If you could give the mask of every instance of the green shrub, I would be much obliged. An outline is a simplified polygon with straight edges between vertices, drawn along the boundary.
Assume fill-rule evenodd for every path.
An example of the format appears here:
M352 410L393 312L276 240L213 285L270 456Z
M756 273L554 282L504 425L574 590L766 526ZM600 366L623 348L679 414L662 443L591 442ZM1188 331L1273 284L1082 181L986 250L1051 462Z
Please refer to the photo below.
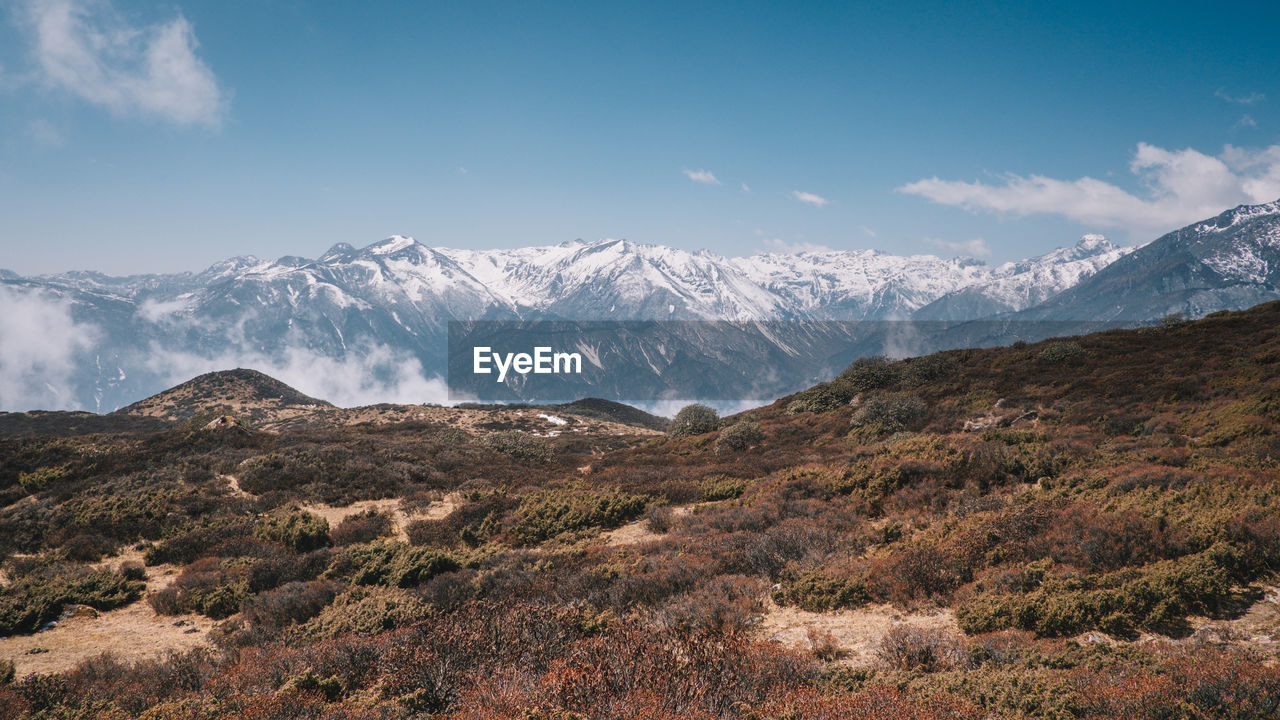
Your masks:
M855 427L876 426L887 431L897 431L914 424L923 417L927 409L925 403L915 394L904 392L890 392L873 396L861 404L852 416L851 424Z
M748 484L746 480L718 475L704 479L701 483L701 496L704 501L717 501L737 498L741 496Z
M787 407L787 413L792 415L804 412L822 413L848 406L850 402L857 392L853 384L840 378L829 382L821 383L797 394Z
M532 545L570 531L592 527L614 528L622 525L643 513L647 503L647 498L615 491L607 493L576 489L537 492L524 498L515 514L510 533L513 543L520 545Z
M1079 343L1072 341L1060 341L1048 344L1039 355L1040 360L1047 363L1062 364L1074 364L1083 360L1087 353Z
M955 373L956 364L952 359L943 354L936 354L915 358L905 361L905 369L903 373L903 381L906 386L920 386L938 382L947 379Z
M435 550L410 546L400 542L386 542L372 545L348 547L336 555L324 576L343 579L357 585L377 585L402 588L416 587L439 574L456 570L461 566L452 556Z
M699 404L691 404L681 409L676 415L669 428L668 433L673 436L699 435L714 431L719 425L719 417L715 410L705 405Z
M32 471L19 473L18 483L26 493L35 493L56 481L68 476L70 464L66 463L59 465L42 467Z
M811 571L794 578L786 578L774 593L774 600L780 605L793 605L812 612L819 612L843 608L853 608L866 604L872 600L866 586L865 573L855 573L845 577L834 577L818 571Z
M255 529L255 536L263 540L279 543L297 552L308 552L329 544L329 527L326 519L293 507L277 511L259 520Z
M853 394L886 388L900 380L900 365L883 356L873 356L857 359L838 376L837 380L847 383Z
M742 420L720 432L716 442L717 448L735 451L742 451L762 442L764 436L759 424L751 420Z
M342 546L368 542L390 535L393 527L391 517L385 513L370 509L362 513L346 516L330 534L335 546Z
M961 628L969 634L1012 628L1029 630L1046 637L1064 637L1095 629L1122 637L1132 636L1137 629L1175 635L1185 631L1187 616L1191 614L1214 615L1235 601L1234 586L1249 580L1244 556L1238 548L1222 543L1217 543L1205 551L1173 560L1164 560L1136 569L1127 569L1104 574L1046 578L1034 591L1012 595L986 594L978 596L958 608L957 615Z
M14 662L11 660L0 660L0 686L12 684L15 679L16 671Z
M0 636L34 632L46 623L59 617L66 605L81 604L100 610L109 610L131 603L139 598L144 587L143 583L129 580L119 574L106 570L91 570L82 566L50 565L32 570L0 589Z
M490 433L481 439L481 444L492 450L511 455L515 457L542 462L549 462L553 456L551 449L544 439L516 430L507 430Z
M427 617L429 609L420 599L401 589L381 587L354 587L339 596L316 616L302 625L295 628L291 634L296 637L309 640L332 638L349 634L369 635L408 625Z

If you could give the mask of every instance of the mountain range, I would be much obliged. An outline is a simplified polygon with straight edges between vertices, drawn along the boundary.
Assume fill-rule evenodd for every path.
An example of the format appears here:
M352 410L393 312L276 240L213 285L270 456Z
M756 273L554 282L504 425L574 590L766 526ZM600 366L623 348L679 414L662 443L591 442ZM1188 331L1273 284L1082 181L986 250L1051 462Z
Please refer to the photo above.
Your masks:
M1280 201L1263 205L1238 207L1135 248L1119 248L1100 235L1085 235L1077 244L1025 260L990 266L974 259L895 255L869 250L768 253L736 258L621 240L573 241L553 246L481 251L428 247L408 237L394 236L361 248L339 243L315 259L236 257L199 272L115 277L83 271L28 277L0 270L0 300L48 316L52 359L37 356L7 374L27 373L26 395L12 389L0 398L5 410L36 402L104 413L202 372L238 366L254 366L320 397L347 404L385 400L411 401L444 400L445 342L450 321L727 321L738 324L770 323L760 336L784 357L796 358L795 370L774 367L765 379L748 357L724 376L723 394L768 399L805 386L859 354L876 350L829 323L908 322L929 328L929 338L966 324L1076 321L1136 325L1176 312L1195 317L1221 309L1240 309L1280 296ZM923 343L920 352L951 344L981 344L983 333L951 333L950 339ZM684 353L667 353L669 363L681 363L717 338L702 331ZM49 392L31 385L37 370ZM661 375L672 367L658 365L644 371ZM824 323L820 339L811 339L817 323ZM786 338L788 322L803 329ZM732 384L751 380L750 392Z

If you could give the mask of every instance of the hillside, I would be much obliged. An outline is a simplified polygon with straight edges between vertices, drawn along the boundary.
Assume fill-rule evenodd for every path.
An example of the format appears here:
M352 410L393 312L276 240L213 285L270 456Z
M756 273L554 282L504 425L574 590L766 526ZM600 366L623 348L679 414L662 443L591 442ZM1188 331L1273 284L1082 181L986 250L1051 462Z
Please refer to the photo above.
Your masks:
M518 421L461 426L399 414L380 422L301 424L227 432L198 422L174 423L146 435L85 435L0 439L0 550L5 556L0 625L0 658L14 661L18 680L0 686L0 707L14 718L84 714L169 717L732 718L1267 718L1280 706L1280 335L1280 302L1197 320L988 349L957 350L903 361L859 360L831 381L757 409L673 435L554 435L535 428L546 410L508 409ZM96 658L79 638L108 636L113 627L156 639L150 648L121 642L115 658ZM218 650L164 657L191 645ZM32 632L62 616L69 627Z
M113 414L153 417L168 420L186 420L198 415L227 414L254 420L274 419L305 414L315 409L332 407L328 402L307 396L287 385L256 370L238 368L233 370L210 372L120 409Z

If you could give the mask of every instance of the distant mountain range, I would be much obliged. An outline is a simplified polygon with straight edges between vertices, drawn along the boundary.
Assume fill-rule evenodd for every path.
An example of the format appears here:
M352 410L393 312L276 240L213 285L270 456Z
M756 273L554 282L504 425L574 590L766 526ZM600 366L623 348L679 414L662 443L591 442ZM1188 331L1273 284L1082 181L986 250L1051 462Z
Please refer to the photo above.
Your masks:
M1280 203L1238 207L1134 249L1117 247L1099 235L1087 235L1076 245L1018 262L991 267L973 259L898 256L867 250L764 254L735 258L617 240L491 251L432 248L398 235L360 249L340 243L316 259L236 257L197 273L113 277L86 271L26 278L0 270L0 299L24 307L41 302L69 340L46 378L60 404L104 413L202 372L239 366L257 367L307 392L338 403L442 400L447 326L452 320L611 320L772 321L762 338L798 368L773 367L763 374L748 356L725 377L752 378L751 397L766 399L799 389L872 347L825 324L821 339L808 339L816 322L910 321L930 329L920 349L984 342L982 333L949 331L973 322L1078 322L1141 325L1173 312L1195 317L1221 309L1239 309L1280 297ZM796 338L778 336L785 323L796 323ZM689 354L669 353L671 363L689 362ZM660 365L644 371L660 374L670 368Z

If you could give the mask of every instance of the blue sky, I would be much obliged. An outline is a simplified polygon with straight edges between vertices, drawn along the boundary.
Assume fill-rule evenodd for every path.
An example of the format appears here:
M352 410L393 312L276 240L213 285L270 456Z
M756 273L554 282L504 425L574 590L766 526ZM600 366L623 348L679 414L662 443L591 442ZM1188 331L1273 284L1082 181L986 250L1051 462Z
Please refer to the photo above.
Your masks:
M657 3L315 2L259 0L8 0L0 4L0 266L26 274L85 268L115 273L194 270L236 254L317 256L336 241L364 245L391 234L410 234L426 244L484 248L615 237L733 255L810 246L975 256L994 262L1045 252L1090 231L1137 243L1235 204L1280 199L1280 13L1270 4L1088 3Z

